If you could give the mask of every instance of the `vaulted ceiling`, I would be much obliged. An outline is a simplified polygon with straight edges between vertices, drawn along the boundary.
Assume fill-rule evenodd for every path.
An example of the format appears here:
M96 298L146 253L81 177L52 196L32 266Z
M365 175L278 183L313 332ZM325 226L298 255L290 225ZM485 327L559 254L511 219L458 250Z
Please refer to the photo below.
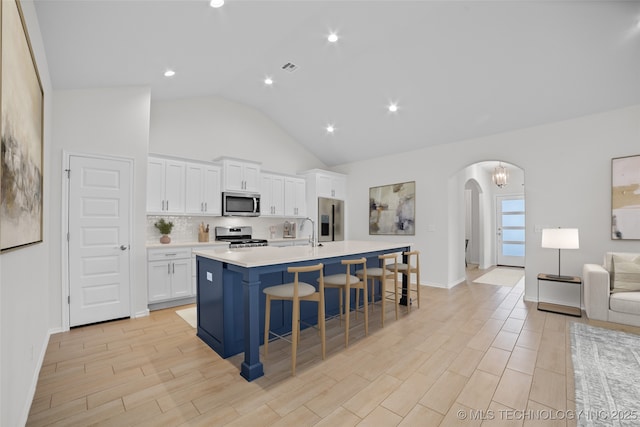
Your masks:
M250 105L262 111L325 163L332 165L513 130L640 103L640 1L400 1L227 0L224 6L215 10L206 0L35 0L54 90L139 85L150 86L153 100L215 95ZM340 37L334 44L326 40L331 31ZM293 72L281 69L287 63L296 64ZM388 104L397 102L398 112L389 112ZM176 71L170 79L162 75L168 68ZM325 130L328 123L336 126L333 135ZM267 75L273 79L271 87L263 83Z

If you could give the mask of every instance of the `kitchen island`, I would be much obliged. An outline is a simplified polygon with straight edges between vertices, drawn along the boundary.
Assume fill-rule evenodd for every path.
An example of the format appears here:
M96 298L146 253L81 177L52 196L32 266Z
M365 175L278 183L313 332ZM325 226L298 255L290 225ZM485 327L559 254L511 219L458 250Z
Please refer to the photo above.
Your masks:
M197 273L198 336L213 349L225 358L244 351L244 358L239 372L249 382L263 375L263 366L260 360L259 348L263 334L265 301L262 288L291 281L293 276L287 272L287 267L317 264L321 262L325 265L324 274L344 273L345 269L340 260L364 257L368 259L367 266L378 266L378 255L411 250L409 244L373 241L324 242L319 247L303 246L238 248L234 249L224 248L199 251L195 249ZM284 333L291 330L291 316L289 305L280 302L280 307L273 305L271 319L272 328ZM334 296L329 291L326 296L327 314L338 313L337 290L326 290L336 291ZM312 324L316 318L316 305L301 307L301 319ZM300 278L311 284L317 283L314 275Z

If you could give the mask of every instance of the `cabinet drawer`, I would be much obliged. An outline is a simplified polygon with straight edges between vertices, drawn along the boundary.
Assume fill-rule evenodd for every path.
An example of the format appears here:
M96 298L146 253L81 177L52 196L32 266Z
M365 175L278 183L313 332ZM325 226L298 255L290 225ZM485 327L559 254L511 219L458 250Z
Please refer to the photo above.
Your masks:
M148 250L148 260L151 261L170 260L174 259L187 258L191 258L191 250L190 246L185 248L160 249Z

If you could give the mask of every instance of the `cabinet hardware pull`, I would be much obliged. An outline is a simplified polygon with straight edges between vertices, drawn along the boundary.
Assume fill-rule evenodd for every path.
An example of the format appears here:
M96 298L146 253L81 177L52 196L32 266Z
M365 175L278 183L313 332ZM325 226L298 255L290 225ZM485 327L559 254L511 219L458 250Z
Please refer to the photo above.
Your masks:
M168 274L171 274L171 269L170 271L171 266L170 262L169 264L168 262Z
M175 263L172 263L172 271L173 269L172 274L175 274Z
M165 256L175 256L178 254L176 253L166 253Z
M206 213L208 211L208 207L207 202L204 203L205 211Z

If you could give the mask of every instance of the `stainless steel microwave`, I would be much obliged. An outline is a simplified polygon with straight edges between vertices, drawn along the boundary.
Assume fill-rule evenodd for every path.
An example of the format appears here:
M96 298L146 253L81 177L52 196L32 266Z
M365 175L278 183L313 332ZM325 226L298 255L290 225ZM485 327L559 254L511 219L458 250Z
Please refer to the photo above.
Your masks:
M223 216L260 216L260 194L254 193L226 192L222 192L222 212Z

